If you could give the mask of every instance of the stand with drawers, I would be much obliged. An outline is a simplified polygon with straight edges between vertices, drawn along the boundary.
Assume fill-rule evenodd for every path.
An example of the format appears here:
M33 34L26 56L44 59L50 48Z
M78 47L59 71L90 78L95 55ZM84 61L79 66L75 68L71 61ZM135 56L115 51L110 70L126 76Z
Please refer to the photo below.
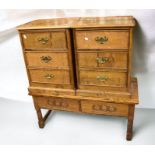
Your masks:
M124 16L120 17L87 17L48 19L33 21L22 25L17 28L19 31L29 81L29 94L33 96L34 104L37 114L40 129L44 127L45 121L52 110L62 110L74 112L80 112L85 113L128 117L127 134L126 139L131 141L135 105L138 104L138 98L137 79L131 77L131 65L132 43L133 28L135 27L135 21L133 17L129 16ZM42 117L41 109L49 109L46 115Z

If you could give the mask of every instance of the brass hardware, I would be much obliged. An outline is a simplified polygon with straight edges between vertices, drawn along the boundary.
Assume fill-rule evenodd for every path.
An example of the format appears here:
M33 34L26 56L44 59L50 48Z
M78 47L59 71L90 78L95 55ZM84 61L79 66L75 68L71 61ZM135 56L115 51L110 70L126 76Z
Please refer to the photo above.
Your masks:
M102 37L97 36L95 39L95 41L101 44L103 44L108 41L108 38L106 36Z
M39 58L46 63L47 63L53 59L49 56L43 56Z
M97 76L96 79L100 81L104 81L103 82L108 80L109 78L106 76Z
M49 74L45 75L46 80L47 79L51 79L54 78L54 75L52 74Z
M92 109L98 111L110 112L114 112L118 109L117 108L112 106L106 105L94 105L93 104Z
M112 60L110 58L106 57L97 57L96 60L97 62L103 64L107 62L110 62Z
M48 38L40 38L37 40L43 44L45 44L50 40Z

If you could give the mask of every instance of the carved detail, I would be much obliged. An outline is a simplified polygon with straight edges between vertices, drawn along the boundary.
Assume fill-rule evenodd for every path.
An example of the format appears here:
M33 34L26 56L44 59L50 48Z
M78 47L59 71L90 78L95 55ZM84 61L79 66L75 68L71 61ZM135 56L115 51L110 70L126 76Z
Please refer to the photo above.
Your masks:
M108 105L93 105L92 108L94 110L101 111L110 112L114 112L118 109L116 107Z
M54 107L68 108L66 107L68 107L68 103L63 102L62 98L61 100L53 99L52 101L48 101L50 102L48 103Z

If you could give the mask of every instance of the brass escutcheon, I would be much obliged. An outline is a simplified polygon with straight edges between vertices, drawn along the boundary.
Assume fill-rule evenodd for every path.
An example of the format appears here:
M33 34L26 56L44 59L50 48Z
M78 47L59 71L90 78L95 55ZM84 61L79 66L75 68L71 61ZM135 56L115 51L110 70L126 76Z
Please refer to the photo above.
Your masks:
M47 63L53 59L49 56L41 56L40 58L43 62Z
M52 74L46 74L45 77L46 79L50 79L54 78L54 75Z
M103 44L108 41L108 37L104 36L105 37L101 37L97 36L95 39L95 41L101 44Z
M97 76L96 79L100 81L104 81L103 82L108 80L109 78L106 76Z
M37 40L43 44L45 44L50 40L48 38L40 38Z
M110 62L112 60L110 58L106 57L97 57L96 60L98 63L103 64L107 62Z

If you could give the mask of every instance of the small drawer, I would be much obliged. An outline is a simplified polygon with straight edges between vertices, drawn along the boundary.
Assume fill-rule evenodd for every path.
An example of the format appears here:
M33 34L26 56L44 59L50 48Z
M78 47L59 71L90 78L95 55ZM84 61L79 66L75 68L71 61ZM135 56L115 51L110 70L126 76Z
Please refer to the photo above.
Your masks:
M117 116L127 116L128 114L128 105L120 104L108 103L97 101L98 102L94 101L81 101L81 104L82 112L96 114L114 115Z
M76 44L77 49L128 49L129 41L129 31L127 30L96 30L92 31L76 31Z
M96 51L89 53L91 52L86 52L80 51L82 52L77 52L78 56L78 63L80 68L104 68L121 69L127 69L127 58L128 53L126 52L94 52Z
M39 107L47 109L56 110L64 110L68 111L79 112L80 104L78 100L69 99L59 98L43 97L33 97L35 102L37 103Z
M60 99L62 98L50 98L48 103L51 107L53 109L58 110L62 110L73 111L78 112L80 107L80 105L78 101L79 100L66 99L62 99L64 98Z
M70 76L69 71L61 70L47 70L43 69L45 70L33 69L31 69L29 70L31 82L34 83L42 83L57 84L71 84L70 81Z
M42 52L27 52L25 53L28 67L48 67L61 69L62 68L69 68L68 61L68 55L67 53L59 52L61 53L56 52L58 53Z
M66 48L66 36L65 31L63 32L54 32L56 31L50 32L38 32L34 31L36 32L27 32L22 34L23 43L24 45L24 49L31 50L48 50L46 49L53 50L65 50Z
M81 69L80 74L80 85L84 85L97 86L105 86L122 87L126 87L127 79L127 74L124 72L116 72L112 71L114 72L102 71L82 71Z

